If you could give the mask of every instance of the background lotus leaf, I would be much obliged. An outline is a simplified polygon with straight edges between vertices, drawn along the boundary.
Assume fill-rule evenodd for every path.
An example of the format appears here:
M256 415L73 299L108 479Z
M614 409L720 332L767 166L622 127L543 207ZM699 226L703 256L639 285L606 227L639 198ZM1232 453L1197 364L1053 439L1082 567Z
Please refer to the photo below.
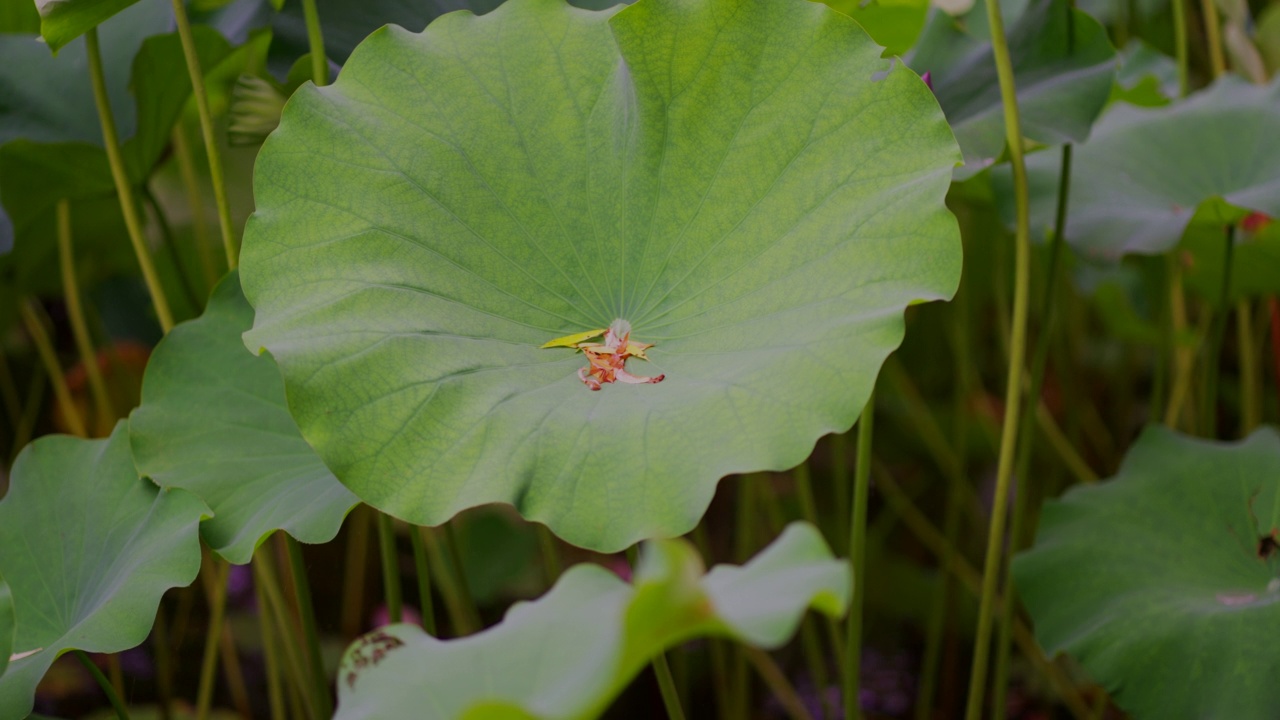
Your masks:
M25 448L13 466L10 489L0 504L0 572L11 588L16 627L13 644L14 653L40 652L12 661L0 679L0 720L21 720L31 709L36 685L59 654L74 649L96 652L117 652L141 644L149 635L162 594L168 589L193 582L202 562L196 528L208 510L195 496L180 489L163 490L138 475L131 455L126 424L121 422L108 440L86 440L65 436L44 436Z
M214 512L214 517L201 524L201 535L211 549L233 563L248 563L258 543L278 528L306 543L331 541L357 499L337 481L303 439L286 408L283 382L272 358L248 353L240 337L252 324L253 312L243 297L236 272L218 283L201 318L176 326L155 349L148 363L142 390L142 403L130 416L130 436L137 469L163 487L180 487L200 497Z
M1221 443L1185 437L1157 425L1148 428L1129 452L1117 476L1097 486L1078 486L1045 506L1035 545L1016 559L1014 569L1019 593L1035 623L1037 638L1048 653L1069 652L1112 696L1118 705L1140 718L1269 718L1280 705L1280 646L1265 639L1280 636L1280 553L1262 539L1280 537L1280 435L1273 428L1260 429L1241 442Z
M683 540L653 542L645 546L632 586L598 565L573 566L541 600L515 605L500 624L475 636L440 642L411 625L394 625L363 636L348 649L339 668L339 720L380 717L455 718L595 718L653 656L684 640L707 635L729 637L754 646L774 649L792 636L808 606L837 618L845 612L850 588L848 564L833 557L815 527L795 522L772 544L743 567L717 566L704 576L702 563L691 546Z

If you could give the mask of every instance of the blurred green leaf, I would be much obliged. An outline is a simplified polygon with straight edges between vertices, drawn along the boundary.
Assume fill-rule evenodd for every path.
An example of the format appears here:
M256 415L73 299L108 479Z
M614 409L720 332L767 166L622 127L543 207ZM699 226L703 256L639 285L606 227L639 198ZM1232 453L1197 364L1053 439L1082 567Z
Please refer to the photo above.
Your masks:
M1007 36L1015 76L1023 136L1037 142L1052 144L1084 140L1109 97L1115 70L1115 53L1104 29L1087 14L1072 9L1067 0L1031 0L1015 18L1007 21ZM983 0L978 0L970 11L957 19L934 8L914 50L905 60L918 73L930 72L933 89L961 146L967 164L956 173L963 179L995 163L1006 147L1003 112ZM1007 13L1019 12L1014 8L1004 8Z
M1267 87L1255 86L1229 75L1209 88L1163 108L1138 108L1120 104L1109 110L1096 127L1091 140L1075 148L1065 237L1080 254L1095 259L1114 260L1128 253L1160 254L1176 245L1192 219L1219 225L1239 221L1252 210L1280 216L1280 127L1280 80ZM1053 225L1061 154L1052 150L1028 156L1033 232L1041 237ZM1006 200L1005 217L1010 218L1008 173L1002 170L992 178Z
M11 588L0 574L0 676L4 675L13 650L16 625Z
M466 507L504 501L574 544L604 551L689 531L704 511L720 478L732 472L796 466L819 436L852 426L883 359L903 337L902 312L909 303L950 296L961 269L955 222L942 203L958 153L935 100L913 72L891 64L853 21L820 5L794 0L657 0L617 11L583 12L555 0L514 0L488 15L450 14L417 36L391 27L373 34L350 59L334 86L298 90L256 161L256 213L247 228L240 274L257 319L245 343L272 351L284 375L292 413L307 439L344 484L373 506L414 524L439 524ZM633 340L658 344L630 372L667 376L659 385L611 385L594 394L578 379L584 357L568 348L540 349L555 337L610 326L617 318L631 322Z
M1257 232L1238 230L1234 247L1229 300L1251 299L1280 293L1280 222L1273 221ZM1187 287L1215 305L1221 297L1225 248L1225 229L1220 225L1194 222L1188 227L1178 247L1184 252L1184 280Z
M1120 64L1110 102L1121 101L1144 107L1164 106L1179 96L1180 91L1176 61L1142 41L1134 41L1127 46L1120 56Z
M35 5L31 0L0 0L0 34L12 33L23 34L40 34L40 17Z
M929 0L827 0L826 5L857 20L876 42L886 48L886 55L903 55L915 44L923 29L930 5Z
M647 542L631 585L604 568L589 564L572 567L541 600L515 605L500 624L475 636L449 641L436 640L412 625L393 625L363 636L347 650L338 672L338 720L381 717L413 717L422 719L538 718L542 720L597 717L653 656L682 641L701 636L729 637L755 647L778 648L794 633L807 607L837 618L846 611L850 586L848 564L834 558L814 527L797 522L744 567L718 566L703 576L702 562L684 540Z
M161 596L169 588L187 585L195 579L201 560L196 527L208 510L195 496L181 490L162 490L137 474L129 448L127 427L122 421L107 440L86 440L64 436L45 436L25 448L13 466L9 492L0 503L0 570L11 587L16 626L13 647L18 654L39 651L11 662L0 680L0 720L22 720L32 708L34 688L57 657L70 649L98 652L119 652L142 643L150 632Z
M1259 429L1243 442L1219 443L1183 436L1160 426L1149 426L1131 449L1116 477L1096 486L1078 486L1045 506L1034 547L1015 558L1014 571L1019 593L1033 619L1039 641L1047 653L1069 652L1122 708L1142 719L1269 718L1280 705L1280 684L1276 680L1280 649L1270 638L1280 637L1280 554L1261 542L1280 533L1280 435L1272 428Z
M139 0L34 0L41 19L40 31L50 50L56 53L63 47L137 2Z
M240 291L238 276L233 272L216 287L202 318L176 326L154 350L147 367L140 406L130 416L130 436L138 470L161 486L183 488L201 498L214 512L214 517L201 525L201 535L211 549L232 563L248 563L257 545L278 528L306 543L324 543L335 537L347 512L358 502L355 497L337 481L303 439L287 410L282 379L271 357L252 355L239 337L252 326L253 312Z

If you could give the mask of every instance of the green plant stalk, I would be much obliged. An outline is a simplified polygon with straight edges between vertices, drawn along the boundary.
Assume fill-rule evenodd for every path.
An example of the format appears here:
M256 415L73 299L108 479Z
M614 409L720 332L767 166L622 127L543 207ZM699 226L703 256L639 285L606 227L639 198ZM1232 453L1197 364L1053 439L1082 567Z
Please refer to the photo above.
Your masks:
M1099 480L1099 476L1078 453L1072 445L1070 441L1055 421L1044 402L1040 400L1035 409L1037 423L1044 437L1057 454L1062 464L1074 477L1077 482L1088 484L1096 484Z
M359 634L364 613L364 597L370 521L369 512L377 512L362 504L356 506L348 516L349 534L346 543L344 565L344 581L341 620L341 628L345 637L352 638Z
M300 655L299 644L294 636L297 632L289 629L295 626L288 612L282 590L269 553L263 545L255 554L253 565L258 585L267 599L280 640L279 647L283 649L292 691L301 700L294 706L301 706L307 717L317 719L322 717L314 705L317 696L310 691L313 685L310 674L306 669L306 662Z
M101 671L83 651L77 649L73 651L77 658L92 675L106 695L119 720L129 720L129 714L114 687Z
M981 596L983 579L975 568L960 554L947 552L948 545L944 536L913 503L887 472L877 474L878 486L892 511L900 515L905 526L940 562L949 557L950 561L943 565L945 571L956 578L975 597ZM1014 639L1025 656L1030 659L1042 676L1048 680L1073 715L1081 720L1091 718L1091 711L1076 687L1063 671L1046 658L1030 630L1021 619L1014 618ZM1001 604L998 597L995 604Z
M403 619L403 607L401 583L399 575L398 561L392 519L384 513L378 512L376 518L382 569L384 592L390 623L400 623Z
M807 461L793 469L793 475L802 517L808 523L821 530L812 484L812 477ZM826 617L824 622L838 667L842 669L844 665L844 651L839 624L834 618ZM774 503L765 502L766 512L774 510ZM782 529L780 522L775 530L779 533ZM760 488L768 488L766 479ZM847 483L847 470L844 474Z
M174 128L171 142L191 215L194 238L205 284L206 295L211 291L221 273L214 256L209 236L208 222L204 213L198 178L189 141L183 123L179 122Z
M328 71L322 32L315 0L302 0L305 24L307 32L312 70L312 80L316 86L323 86L328 84Z
M200 309L203 305L203 296L197 294L190 280L188 272L177 249L176 237L168 220L166 213L154 196L145 182L138 188L143 199L155 214L157 224L160 230L163 244L171 249L169 257L175 271L174 274L191 308Z
M70 202L64 199L58 202L56 210L57 222L57 234L61 275L68 318L89 386L97 411L99 427L104 428L110 427L114 412L102 373L97 360L84 315L75 270L72 241Z
M229 269L236 269L238 262L238 251L236 247L221 157L201 67L190 23L183 0L172 0L175 19L193 89L193 94L208 159L210 175L220 226L221 236ZM193 213L198 212L198 208L192 207Z
M33 370L29 383L29 387L21 417L14 434L14 444L7 463L11 467L17 455L29 441L34 430L35 424L43 405L43 399L45 386L44 365L37 365Z
M465 569L462 552L462 546L453 523L444 525L445 534L447 541L447 549L456 572L457 587L462 597L466 599L465 608L469 616L469 620L474 632L483 628L483 624L469 584Z
M1185 0L1172 0L1172 9L1175 53L1177 65L1180 97L1184 97L1189 93L1188 50L1188 38Z
M967 448L966 436L967 422L967 403L970 392L971 362L970 356L968 294L961 290L953 301L953 307L956 318L952 323L951 342L956 360L956 376L954 380L952 439L956 473L954 477L948 476L948 490L944 514L943 530L945 545L941 565L946 568L952 564L959 539L962 515L962 506L965 501L965 471ZM927 627L926 644L919 677L920 681L914 714L915 720L931 720L949 610L955 595L953 573L944 573L942 577L943 588L934 601Z
M754 473L743 477L739 480L736 501L734 531L734 555L737 562L744 563L750 558L755 545L755 533L757 518L757 497L756 486L766 481L763 473ZM736 645L732 647L730 669L732 696L733 718L748 717L752 691L747 661L742 648Z
M1213 0L1201 0L1201 6L1205 24L1205 33L1208 46L1212 76L1215 80L1226 72L1225 56L1222 44L1222 33L1220 20Z
M1224 261L1220 298L1212 318L1210 341L1206 349L1208 353L1205 364L1205 394L1200 405L1202 414L1201 426L1206 437L1215 438L1217 434L1217 407L1219 376L1219 362L1224 343L1230 305L1230 292L1235 240L1235 225L1228 225L1225 232ZM1245 328L1242 332L1247 333L1249 329Z
M1016 207L1014 298L1005 397L1005 414L1002 429L995 490L984 564L984 579L975 639L966 716L966 720L981 720L986 685L995 599L1001 574L1001 556L1004 543L1007 501L1011 485L1019 423L1025 358L1030 276L1029 215L1029 193L1021 136L1014 75L998 0L990 0L986 6L994 58L1000 85L1008 150L1013 172Z
M22 408L16 384L6 354L0 351L0 398L3 402L6 415L11 427L15 429L19 426L22 416Z
M797 692L771 657L763 651L755 647L745 646L744 651L747 658L784 708L792 720L813 720L812 716L805 707Z
M164 604L162 601L157 607L156 619L153 627L152 644L155 657L156 701L159 720L170 720L173 691L172 687L173 677L172 655L170 651L170 640L168 636L168 623L165 618Z
M874 385L858 421L858 438L855 463L855 473L850 524L850 561L853 565L851 602L847 618L843 672L842 695L845 719L853 720L860 717L860 680L863 602L865 597L866 522L867 522L875 398Z
M557 550L555 537L547 527L539 524L536 528L547 587L553 586L561 574L561 567Z
M60 364L40 313L31 299L19 303L23 322L49 377L50 383L54 390L56 400L66 423L73 434L80 437L88 437L84 422L73 400Z
M422 534L423 529L416 526L410 526L410 536L415 568L415 573L423 628L429 635L436 636L437 632L434 614L434 605L432 595L430 572L425 544Z
M234 705L238 713L243 717L251 717L252 712L250 700L231 628L224 621L219 639L224 677Z
M212 559L211 564L207 566L212 572L212 579L207 582L206 589L209 599L209 621L205 643L197 693L196 716L197 720L206 720L210 711L219 652L219 639L222 633L222 626L225 609L229 564L219 559Z
M150 254L147 248L140 217L122 155L114 118L109 102L96 27L91 29L85 35L90 76L100 123L103 132L104 144L126 228L162 330L165 334L174 326L173 316L159 280Z
M684 720L685 716L682 708L677 690L666 657L665 653L658 653L653 659L652 664L668 718L672 720Z
M322 659L313 603L300 544L289 535L282 533L281 537L287 550L288 559L298 605L298 616L302 625L311 676L311 683L318 717L329 717L332 713L332 704Z
M1172 429L1178 429L1184 408L1189 399L1194 353L1193 348L1184 346L1182 338L1188 327L1185 300L1183 292L1183 269L1175 256L1170 255L1168 263L1169 271L1169 302L1171 326L1171 334L1174 348L1173 367L1174 376L1163 418L1163 423Z
M819 689L821 713L824 720L834 715L836 709L833 704L830 708L826 695L822 690L828 686L827 669L820 638L812 615L803 618L800 628L802 648L808 670L814 686ZM775 537L783 531L786 521L772 484L766 482L760 486L762 493L762 503L767 520L766 539Z
M117 654L108 654L106 658L109 678L118 695L127 702L127 696L125 691L124 678L121 663Z
M1039 315L1041 326L1032 357L1028 403L1034 403L1034 409L1022 415L1017 451L1016 472L1020 487L1015 500L1010 532L1010 553L1014 553L1024 547L1029 508L1032 494L1030 476L1034 432L1052 338L1054 299L1060 274L1059 267L1065 244L1064 236L1071 176L1072 144L1063 145L1060 171L1055 222ZM997 653L992 712L992 720L1005 720L1013 617L1017 603L1011 561L1006 565L1004 583L1005 590L997 638Z
M469 594L464 593L458 579L458 575L461 571L460 567L456 570L451 566L441 541L431 528L420 528L430 561L436 568L435 577L443 598L454 636L459 637L471 634L479 630L478 623L472 621L475 611L469 608L471 602Z
M271 720L287 720L284 697L281 686L281 673L279 651L268 621L271 606L261 581L254 583L255 594L259 611L259 630L263 651L268 700Z
M849 459L849 442L847 433L838 433L831 436L832 468L831 478L835 493L836 537L839 544L836 550L838 554L847 555L850 549L847 544L850 533L848 522L851 512L851 486L848 467Z
M731 714L731 702L732 694L729 686L727 654L724 641L712 638L708 643L714 694L718 717L722 720L734 720ZM714 559L712 549L706 533L705 518L692 531L692 541L707 565L711 565Z
M1240 436L1245 437L1261 423L1262 382L1256 347L1254 343L1252 315L1250 302L1246 299L1241 299L1236 304L1236 317L1241 393L1241 421Z

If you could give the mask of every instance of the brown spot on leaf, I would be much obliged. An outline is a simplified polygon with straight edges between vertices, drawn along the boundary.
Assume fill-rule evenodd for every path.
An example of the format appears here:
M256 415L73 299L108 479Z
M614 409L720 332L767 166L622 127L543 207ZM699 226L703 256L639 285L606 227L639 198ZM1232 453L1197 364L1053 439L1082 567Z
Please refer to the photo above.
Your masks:
M1260 559L1264 560L1268 560L1280 553L1280 539L1277 537L1279 530L1273 528L1270 533L1259 538L1257 548L1257 554Z

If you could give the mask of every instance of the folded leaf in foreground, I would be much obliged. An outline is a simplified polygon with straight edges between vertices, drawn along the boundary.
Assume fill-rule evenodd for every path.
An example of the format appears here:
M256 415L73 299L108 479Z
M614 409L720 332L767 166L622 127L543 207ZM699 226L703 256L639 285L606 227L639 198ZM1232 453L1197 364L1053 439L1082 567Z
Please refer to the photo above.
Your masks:
M393 625L363 636L348 649L340 665L338 719L413 717L428 720L503 718L573 719L597 717L656 653L687 639L704 636L728 637L756 647L774 648L786 643L809 606L834 618L844 614L849 598L849 567L833 557L815 528L795 522L772 544L744 566L717 566L704 575L701 562L690 545L683 540L655 541L645 547L632 585L598 565L584 564L570 569L543 599L514 606L500 624L475 636L440 642L411 625Z
M11 590L16 629L13 640L14 657L0 679L0 720L21 720L31 709L36 686L56 657L70 649L114 653L143 643L150 632L162 594L168 589L193 582L202 562L196 528L208 509L193 495L180 489L163 490L137 474L130 451L126 424L120 422L108 440L86 440L64 436L49 436L36 440L21 453L13 467L9 492L0 503L0 571Z
M215 515L201 525L201 535L213 550L235 564L248 563L258 542L278 528L304 542L323 543L335 537L347 512L359 501L331 474L301 436L287 410L283 383L272 358L249 353L240 337L252 324L253 312L241 294L238 276L234 271L215 288L203 317L177 326L156 348L149 362L142 387L142 404L130 414L130 437L138 470L161 486L184 488L204 500Z
M387 26L358 46L334 86L297 92L259 155L255 173L256 213L247 226L241 270L246 296L257 312L248 346L269 349L281 367L293 414L304 436L344 484L370 505L415 524L439 524L466 507L506 501L572 543L606 551L692 529L727 473L795 467L822 435L851 427L884 358L902 340L902 310L912 302L950 297L960 276L960 246L955 222L942 203L959 153L935 100L914 72L889 62L855 22L823 6L798 0L648 0L600 12L578 10L558 0L512 0L486 16L449 13L418 34ZM649 350L625 368L660 384L609 383L591 393L578 376L585 357L571 348L539 349L549 340L611 327L621 320Z
M1268 427L1237 443L1220 443L1191 438L1154 425L1146 430L1126 458L1117 476L1100 485L1071 489L1062 499L1046 504L1035 546L1014 560L1017 589L1035 623L1037 638L1048 653L1068 652L1111 693L1117 704L1139 718L1272 718L1280 704L1280 579L1280 434Z

